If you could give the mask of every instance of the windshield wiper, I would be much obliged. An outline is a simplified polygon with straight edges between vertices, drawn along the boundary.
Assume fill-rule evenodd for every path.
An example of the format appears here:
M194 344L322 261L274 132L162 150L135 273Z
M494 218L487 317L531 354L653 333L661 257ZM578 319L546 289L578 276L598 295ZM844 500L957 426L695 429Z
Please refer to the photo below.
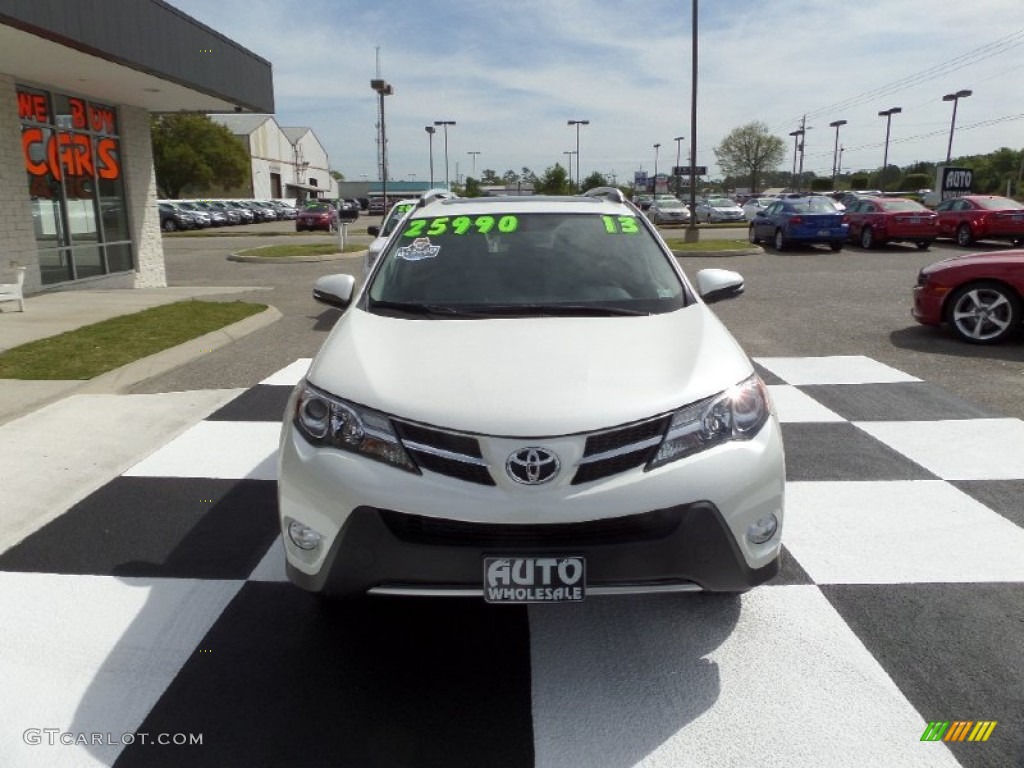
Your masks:
M392 310L405 313L424 316L441 316L445 317L474 316L476 313L466 313L455 307L445 305L396 301L376 300L370 299L369 310Z
M475 305L459 308L466 313L496 316L623 316L648 316L650 312L618 307L581 304L516 304L502 305Z

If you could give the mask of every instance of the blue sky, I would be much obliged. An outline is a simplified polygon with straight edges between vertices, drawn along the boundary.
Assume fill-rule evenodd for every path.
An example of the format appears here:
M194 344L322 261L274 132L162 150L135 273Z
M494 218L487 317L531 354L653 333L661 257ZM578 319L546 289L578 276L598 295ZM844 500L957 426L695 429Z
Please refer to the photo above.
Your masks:
M501 3L466 0L304 0L168 0L172 4L273 63L277 120L283 125L310 125L329 151L332 166L352 180L377 177L375 134L377 99L368 82L375 76L375 49L379 45L382 75L395 89L385 102L391 179L429 177L428 135L423 128L437 120L457 120L448 135L451 176L471 174L476 150L476 171L530 168L540 174L576 147L576 134L568 119L590 119L579 135L582 172L614 173L621 184L638 169L653 171L657 142L659 172L674 165L678 135L684 159L690 150L691 4L686 0L507 0ZM944 159L952 109L942 94L970 88L975 94L959 103L953 154L983 153L1005 146L1024 149L1024 0L856 0L704 0L700 3L697 164L715 167L714 148L731 129L758 119L788 143L783 169L792 166L792 140L788 135L808 113L805 169L830 175L835 135L829 123L842 118L843 169L872 169L881 165L886 121L876 113L898 105L904 110L893 118L888 161L898 164ZM435 180L445 175L441 132L434 137Z

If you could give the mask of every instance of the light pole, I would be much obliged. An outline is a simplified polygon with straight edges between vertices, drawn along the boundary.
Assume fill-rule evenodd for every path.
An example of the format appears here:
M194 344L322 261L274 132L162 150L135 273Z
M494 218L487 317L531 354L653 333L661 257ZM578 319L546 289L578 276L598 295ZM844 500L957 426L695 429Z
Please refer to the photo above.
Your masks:
M902 109L899 107L894 107L887 110L877 112L879 116L885 116L887 119L887 125L883 159L882 174L880 181L880 187L884 182L884 178L886 173L888 148L890 135L891 119L892 115L901 113Z
M835 144L833 160L832 185L833 191L836 191L836 181L838 173L838 168L837 164L839 141L839 130L841 126L847 124L848 121L844 120L838 120L829 124L830 126L835 128Z
M449 170L448 145L447 132L449 126L455 126L457 121L447 120L442 121L434 121L434 126L443 126L444 134L445 162L445 167L446 189L450 191Z
M675 193L678 198L681 184L681 178L678 172L681 156L681 141L686 138L682 136L678 136L673 139L676 142L677 146L676 162L674 170L674 174L676 182L676 188Z
M580 144L579 139L580 134L579 131L581 125L589 125L589 120L579 119L581 120L568 120L567 125L576 127L576 148L575 152L577 156L577 166L576 189L578 193L580 190L580 181L579 177L580 173L579 152L579 148Z
M436 128L432 126L425 126L425 130L428 134L429 148L430 181L430 188L433 189L434 185L434 168L433 159L432 142L433 136L436 132Z
M562 153L567 156L568 162L568 177L570 188L572 184L572 155L577 153L575 151L569 150Z
M371 87L379 96L380 149L381 166L382 195L385 204L383 216L387 215L387 179L388 175L387 158L387 146L385 122L384 96L393 94L393 87L383 79L376 78L371 80Z
M699 238L695 214L696 206L696 159L697 137L697 103L698 81L698 0L692 0L691 5L691 102L690 173L689 177L690 183L689 207L691 212L688 228L687 241L695 241Z
M657 194L658 163L660 143L655 143L653 147L655 151L654 168L654 191L655 197Z
M474 179L476 178L475 166L476 158L482 152L478 151L467 151L467 154L471 155L473 159L472 160L472 174L471 174Z
M794 186L797 186L797 158L799 151L800 143L800 139L804 134L804 129L798 129L788 134L794 138L794 144L793 167L791 177L791 181ZM794 189L794 191L799 191L798 189Z
M957 111L958 99L971 96L973 91L964 89L952 94L947 94L943 96L943 101L952 101L954 105L953 109L948 146L947 151L946 162L948 163L951 158L951 151Z

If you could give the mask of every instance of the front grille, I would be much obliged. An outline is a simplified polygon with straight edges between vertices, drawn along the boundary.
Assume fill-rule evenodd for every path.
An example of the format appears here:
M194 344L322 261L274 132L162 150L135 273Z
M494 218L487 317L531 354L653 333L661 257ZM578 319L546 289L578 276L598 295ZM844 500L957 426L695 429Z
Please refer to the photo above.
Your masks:
M436 546L464 546L488 549L529 549L537 551L547 548L570 548L642 542L664 538L675 532L681 522L685 509L673 508L614 518L574 523L528 524L521 525L507 524L475 523L413 515L387 510L380 510L381 519L392 534L400 541L412 544Z
M478 441L475 437L438 430L395 420L394 425L403 445L420 467L447 476L483 485L495 486L495 482L483 461Z
M670 415L637 424L591 435L587 438L583 457L572 481L573 485L589 482L634 468L646 463L656 451L670 420Z

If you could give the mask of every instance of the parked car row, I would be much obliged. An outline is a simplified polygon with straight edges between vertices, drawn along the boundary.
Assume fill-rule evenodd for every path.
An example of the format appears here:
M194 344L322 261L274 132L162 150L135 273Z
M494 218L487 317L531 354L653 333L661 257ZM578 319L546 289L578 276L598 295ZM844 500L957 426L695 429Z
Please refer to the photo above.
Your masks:
M246 200L159 200L158 205L160 213L160 226L165 231L172 231L264 222L295 219L297 212L296 208L287 202L279 200L266 201Z

